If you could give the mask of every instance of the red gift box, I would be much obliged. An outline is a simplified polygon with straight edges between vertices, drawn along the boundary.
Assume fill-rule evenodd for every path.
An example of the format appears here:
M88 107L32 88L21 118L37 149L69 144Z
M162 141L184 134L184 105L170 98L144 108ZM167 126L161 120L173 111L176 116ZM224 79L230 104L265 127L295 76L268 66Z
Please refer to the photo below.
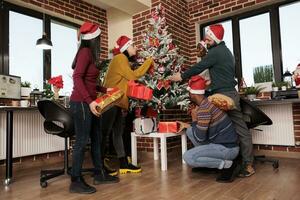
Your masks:
M177 133L179 130L179 123L177 122L159 122L158 126L159 128L158 127L159 131L157 132L164 133Z
M144 92L143 99L146 100L151 100L153 96L153 90L147 87L145 87Z
M146 100L151 100L153 95L153 90L141 84L137 83L134 81L129 81L128 83L127 96L132 98Z

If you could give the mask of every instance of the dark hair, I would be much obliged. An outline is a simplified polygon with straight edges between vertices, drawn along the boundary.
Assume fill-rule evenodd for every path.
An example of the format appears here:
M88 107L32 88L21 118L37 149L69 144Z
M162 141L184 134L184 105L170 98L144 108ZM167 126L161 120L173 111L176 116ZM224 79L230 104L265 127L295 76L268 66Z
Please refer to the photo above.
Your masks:
M82 48L88 48L90 49L92 53L93 59L97 68L99 68L101 63L100 62L100 55L101 49L100 44L101 40L100 39L100 35L90 40L81 40L81 44L80 45L77 52L72 64L72 69L75 69L77 60L77 56L79 52Z
M136 56L130 56L127 50L126 50L122 53L128 58L129 62L136 62Z

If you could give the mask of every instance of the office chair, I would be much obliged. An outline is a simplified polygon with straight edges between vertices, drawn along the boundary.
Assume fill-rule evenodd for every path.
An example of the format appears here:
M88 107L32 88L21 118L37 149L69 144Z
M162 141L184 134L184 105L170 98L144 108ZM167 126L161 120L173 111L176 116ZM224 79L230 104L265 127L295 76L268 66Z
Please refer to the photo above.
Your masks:
M57 102L49 100L42 100L37 102L38 109L41 114L45 119L44 124L44 131L48 134L56 135L64 138L65 142L64 157L64 166L62 169L48 170L41 170L40 179L40 184L43 189L48 186L47 180L54 178L58 176L64 175L67 171L68 175L70 170L68 160L68 138L74 135L74 126L72 117L70 113L61 105ZM63 126L56 125L60 124Z
M259 129L255 129L257 126L262 125L272 125L273 122L272 121L266 114L254 105L248 100L240 98L240 104L244 119L248 128L257 130ZM279 162L277 159L273 159L267 158L263 155L258 155L260 156L254 156L254 161L268 162L272 163L274 170L279 168Z

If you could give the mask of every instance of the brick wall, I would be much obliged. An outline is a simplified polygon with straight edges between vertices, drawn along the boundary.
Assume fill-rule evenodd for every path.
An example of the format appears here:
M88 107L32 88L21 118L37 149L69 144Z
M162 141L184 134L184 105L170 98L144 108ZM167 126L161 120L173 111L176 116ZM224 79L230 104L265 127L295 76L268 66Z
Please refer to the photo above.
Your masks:
M100 25L101 33L101 50L102 48L101 57L103 59L108 59L108 32L107 17L106 10L97 7L89 4L80 0L67 0L69 1L61 0L21 0L22 2L36 6L40 7L51 12L54 12L61 15L67 16L67 17L82 21L89 21Z

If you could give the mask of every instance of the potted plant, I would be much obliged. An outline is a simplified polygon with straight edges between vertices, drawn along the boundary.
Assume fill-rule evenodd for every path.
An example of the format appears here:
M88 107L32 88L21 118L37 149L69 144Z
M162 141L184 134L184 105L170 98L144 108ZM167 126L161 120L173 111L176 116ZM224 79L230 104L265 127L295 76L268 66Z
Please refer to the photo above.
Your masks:
M272 85L272 91L276 91L274 92L278 91L279 87L278 86L279 84L275 82L273 82Z
M253 73L254 80L255 86L262 88L262 92L270 92L272 91L273 73L273 65L265 65L267 66L263 66L255 67Z
M245 90L245 94L247 98L247 99L252 100L254 100L256 98L257 94L262 91L262 88L255 86L250 86L252 87L247 87Z
M30 96L31 90L31 83L26 81L25 82L21 82L21 96L26 97Z
M281 82L280 85L280 87L282 91L286 91L288 86L288 82Z
M51 99L54 95L53 91L51 89L51 84L45 83L44 89L42 93L43 98L47 99Z

